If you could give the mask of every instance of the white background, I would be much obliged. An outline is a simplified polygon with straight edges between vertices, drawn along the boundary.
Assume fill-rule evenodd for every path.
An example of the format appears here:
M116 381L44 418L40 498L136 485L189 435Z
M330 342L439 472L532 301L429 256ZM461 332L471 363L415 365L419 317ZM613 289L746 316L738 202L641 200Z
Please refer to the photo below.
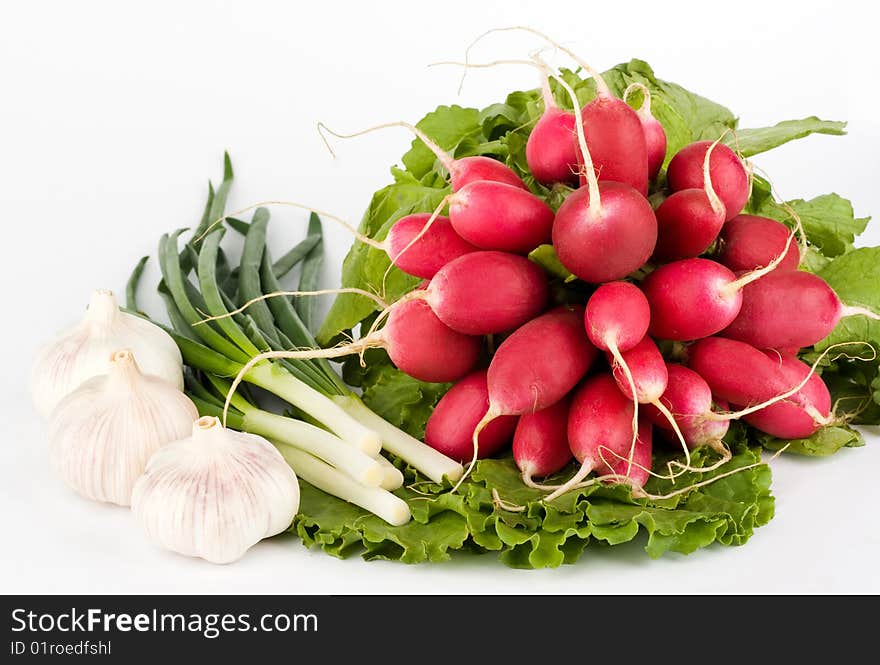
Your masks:
M407 148L411 138L398 129L337 145L338 159L332 162L314 132L317 119L344 132L396 119L414 121L442 102L481 106L535 83L534 72L513 67L473 72L460 98L455 96L459 71L425 67L431 61L460 58L470 39L490 27L526 23L557 36L601 69L636 56L650 61L658 74L734 108L746 128L809 115L851 121L846 138L812 137L755 160L771 173L780 192L791 199L836 191L854 200L859 215L880 214L880 130L874 21L860 3L645 3L445 2L438 3L80 2L3 3L0 13L0 207L2 213L4 309L2 335L5 368L1 403L4 438L0 445L0 592L82 592L380 593L513 592L880 592L878 519L880 440L825 460L786 458L774 462L775 519L742 548L712 547L687 557L670 555L653 562L636 545L586 552L578 565L543 571L509 571L490 556L422 566L334 559L286 537L260 544L236 565L219 567L160 551L145 542L126 510L88 503L67 490L48 470L44 427L33 414L24 386L36 345L79 317L93 287L122 289L131 267L142 254L153 253L160 233L196 222L209 178L219 178L223 148L230 150L238 176L230 202L234 209L265 198L293 198L357 221L373 191L390 181L387 170ZM484 41L476 58L521 57L537 43L525 35L499 35ZM333 286L350 238L329 224L324 285ZM283 248L302 235L304 216L278 209L271 239ZM157 313L156 266L151 263L142 290L143 303ZM861 242L880 245L877 221Z

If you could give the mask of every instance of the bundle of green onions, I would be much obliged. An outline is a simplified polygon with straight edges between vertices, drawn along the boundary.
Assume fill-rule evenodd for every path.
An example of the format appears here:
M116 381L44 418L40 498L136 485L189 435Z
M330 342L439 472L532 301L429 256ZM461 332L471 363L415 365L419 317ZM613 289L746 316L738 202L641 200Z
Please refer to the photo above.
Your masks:
M274 263L265 242L270 213L264 208L257 208L250 222L222 217L233 175L227 155L222 185L215 191L212 186L201 221L181 251L177 245L183 229L161 236L158 255L162 278L158 288L172 326L168 331L180 348L186 367L187 392L203 415L222 416L231 380L252 357L267 351L318 347L309 329L315 301L307 297L273 297L251 303L243 312L234 312L244 304L280 290L279 279L301 263L299 291L314 291L323 251L320 219L312 214L306 238ZM232 396L226 416L226 426L266 437L273 442L300 478L328 493L355 504L398 526L411 518L407 504L391 492L403 485L403 474L381 454L383 449L434 481L457 480L462 474L462 466L374 414L343 382L326 359L290 360L262 360L244 375L245 382L275 395L289 404L292 415L280 415L259 407L253 391L245 387ZM233 270L220 244L227 226L245 236L240 265ZM126 291L128 309L137 312L136 292L147 256L135 267Z

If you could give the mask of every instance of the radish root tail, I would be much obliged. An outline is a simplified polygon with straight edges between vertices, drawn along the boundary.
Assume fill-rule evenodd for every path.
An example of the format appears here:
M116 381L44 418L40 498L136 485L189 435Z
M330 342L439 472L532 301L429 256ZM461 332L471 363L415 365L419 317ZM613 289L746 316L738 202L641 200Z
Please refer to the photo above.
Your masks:
M479 436L488 424L496 418L498 414L490 407L482 418L475 427L472 435L473 453L472 458L460 479L456 483L450 491L455 493L472 471L478 461L479 447Z
M638 421L639 409L639 404L638 395L634 379L630 369L621 354L615 341L611 341L607 345L613 358L614 364L621 368L627 380L632 396L633 405L632 428L632 437L627 464L627 476L632 468L633 460L638 439L638 433L639 425Z
M317 130L329 151L335 158L335 154L326 137L325 132L337 138L348 139L364 135L378 130L395 127L400 127L408 129L427 147L431 150L446 169L450 172L454 162L454 158L416 126L403 121L395 121L377 125L349 134L343 134L330 129L322 122L317 122Z

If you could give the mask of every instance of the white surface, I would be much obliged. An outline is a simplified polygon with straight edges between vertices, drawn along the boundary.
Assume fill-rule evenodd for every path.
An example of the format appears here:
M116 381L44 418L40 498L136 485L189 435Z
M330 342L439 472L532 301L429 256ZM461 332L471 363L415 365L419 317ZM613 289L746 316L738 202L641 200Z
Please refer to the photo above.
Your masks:
M5 249L1 270L6 292L2 345L7 366L1 402L5 436L0 452L0 512L4 544L0 551L0 592L444 593L449 592L880 592L878 520L880 441L874 433L867 448L844 451L830 460L780 459L773 465L777 517L744 548L712 547L685 558L674 554L652 562L637 545L586 554L578 565L533 572L508 570L488 556L426 566L336 560L287 538L261 544L234 566L218 567L160 551L146 544L125 510L87 503L63 487L47 469L44 427L33 413L23 386L36 345L79 316L95 286L122 290L131 267L142 254L153 253L160 233L194 223L201 211L207 178L219 179L223 148L230 149L238 176L231 199L233 209L266 198L293 198L358 220L372 192L390 180L386 170L410 144L405 131L393 130L337 145L339 160L331 161L313 130L318 119L343 132L394 119L415 120L442 102L480 106L501 99L507 91L535 85L535 73L513 67L472 73L460 99L455 96L458 71L424 67L434 60L460 58L469 40L487 28L523 22L547 30L602 68L633 57L648 59L658 74L734 108L746 128L809 115L851 121L848 137L813 137L758 158L784 195L809 197L835 190L853 199L860 215L880 214L880 188L876 187L880 133L873 24L862 3L792 3L742 2L712 10L705 2L626 4L568 4L550 12L544 3L492 3L356 3L179 3L48 2L4 3L0 11L0 193ZM526 36L504 35L486 40L476 58L520 57L537 43ZM333 285L350 238L328 223L328 260L323 283ZM284 247L302 234L304 215L278 209L271 237ZM143 302L156 313L156 265L152 261L144 280ZM880 244L879 220L862 242Z

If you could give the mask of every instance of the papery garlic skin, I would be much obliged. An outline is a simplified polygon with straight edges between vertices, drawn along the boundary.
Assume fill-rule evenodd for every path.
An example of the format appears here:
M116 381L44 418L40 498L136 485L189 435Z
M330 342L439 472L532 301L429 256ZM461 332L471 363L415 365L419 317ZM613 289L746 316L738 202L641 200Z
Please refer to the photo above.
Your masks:
M80 495L93 500L126 506L130 505L132 489L146 467L151 456L164 445L189 435L199 413L192 401L176 387L163 379L141 373L132 353L125 350L114 353L109 361L107 374L87 380L61 401L52 413L49 423L49 455L52 466L65 482Z
M296 475L278 451L265 438L224 428L216 417L203 417L192 426L192 436L164 447L152 457L145 472L137 482L132 495L132 510L136 520L145 530L150 540L167 549L220 564L234 562L259 541L282 532L290 526L299 507L299 487Z
M183 390L182 356L172 337L159 327L146 319L120 311L112 292L105 290L95 290L92 295L85 317L75 326L61 334L39 351L31 371L29 387L36 410L41 417L48 418L55 406L67 395L89 378L106 374L108 370L108 360L113 352L119 349L130 349L137 359L141 371L145 374L158 376L179 389Z

